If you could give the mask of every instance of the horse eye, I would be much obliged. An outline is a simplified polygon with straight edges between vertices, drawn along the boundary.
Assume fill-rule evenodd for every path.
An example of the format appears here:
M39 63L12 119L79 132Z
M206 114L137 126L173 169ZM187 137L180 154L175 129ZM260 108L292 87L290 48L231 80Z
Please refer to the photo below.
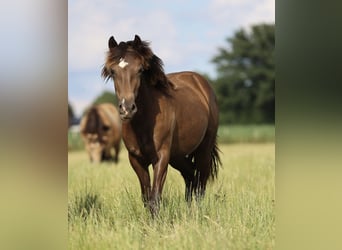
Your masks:
M138 72L140 74L144 71L143 67L141 67Z
M110 69L110 72L111 76L114 76L115 74L114 70L112 69Z
M108 131L109 130L109 126L103 125L102 129L105 131Z

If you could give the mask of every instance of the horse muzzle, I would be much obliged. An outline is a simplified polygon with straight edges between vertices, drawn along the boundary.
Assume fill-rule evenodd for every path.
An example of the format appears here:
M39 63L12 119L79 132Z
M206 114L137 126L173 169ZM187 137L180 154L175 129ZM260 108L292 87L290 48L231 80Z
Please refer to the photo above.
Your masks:
M137 108L135 103L132 99L132 101L127 101L126 99L122 99L119 103L119 112L121 120L123 120L123 121L132 119L132 118L137 111Z

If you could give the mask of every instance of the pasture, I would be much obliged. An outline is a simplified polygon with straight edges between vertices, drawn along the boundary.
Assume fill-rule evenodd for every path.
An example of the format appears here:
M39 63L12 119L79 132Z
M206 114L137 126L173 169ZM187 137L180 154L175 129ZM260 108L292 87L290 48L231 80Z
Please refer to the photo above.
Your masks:
M218 131L218 141L221 143L267 143L275 141L275 125L220 125ZM69 151L79 150L83 150L84 146L82 141L79 135L75 130L75 132L69 131L68 134L68 147Z
M82 150L69 151L68 166L68 215L69 249L273 249L275 244L275 187L275 147L274 142L261 143L220 144L221 158L223 165L219 172L218 179L208 184L205 198L199 203L193 202L190 207L184 200L184 193L185 185L179 172L169 167L163 193L163 198L158 219L152 219L148 210L144 208L140 195L140 188L138 180L128 161L127 152L123 146L117 165L110 163L90 164L86 152Z

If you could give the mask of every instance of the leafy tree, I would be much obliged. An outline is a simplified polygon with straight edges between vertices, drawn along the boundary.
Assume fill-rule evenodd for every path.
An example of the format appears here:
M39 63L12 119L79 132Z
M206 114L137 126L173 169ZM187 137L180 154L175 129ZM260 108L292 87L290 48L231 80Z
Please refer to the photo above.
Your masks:
M216 91L220 108L220 118L222 123L274 123L275 117L274 111L275 97L275 70L274 59L275 37L275 24L259 24L251 27L250 31L241 29L236 32L233 37L227 38L228 46L224 48L219 48L219 53L211 60L216 66L218 76L214 83L214 87Z
M83 113L83 116L91 106L96 105L102 103L111 103L116 106L117 104L117 99L115 94L111 92L107 91L104 91L97 97L95 99L91 104L91 105L86 108Z
M100 95L93 101L92 105L94 105L102 103L112 103L114 105L118 104L117 103L117 99L115 94L111 92L107 91L105 91Z

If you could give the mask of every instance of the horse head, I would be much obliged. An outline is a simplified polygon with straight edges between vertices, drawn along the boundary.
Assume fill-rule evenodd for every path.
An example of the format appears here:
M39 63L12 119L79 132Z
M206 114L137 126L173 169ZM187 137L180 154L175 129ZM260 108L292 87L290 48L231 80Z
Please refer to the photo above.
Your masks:
M146 41L142 41L138 35L135 35L134 40L130 41L117 43L112 35L108 42L109 51L108 51L105 64L102 70L102 75L106 80L111 79L113 80L116 94L117 94L120 117L123 121L132 119L135 114L138 110L136 103L136 99L141 85L144 84L161 88L165 88L168 84L167 78L164 73L162 61L155 55L153 53Z

